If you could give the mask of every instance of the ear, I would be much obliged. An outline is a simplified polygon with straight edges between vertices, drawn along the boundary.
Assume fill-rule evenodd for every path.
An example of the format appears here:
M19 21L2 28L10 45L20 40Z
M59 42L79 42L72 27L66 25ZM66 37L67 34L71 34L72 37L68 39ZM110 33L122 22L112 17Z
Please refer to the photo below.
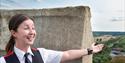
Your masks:
M16 31L12 30L10 31L12 36L15 37L16 37Z

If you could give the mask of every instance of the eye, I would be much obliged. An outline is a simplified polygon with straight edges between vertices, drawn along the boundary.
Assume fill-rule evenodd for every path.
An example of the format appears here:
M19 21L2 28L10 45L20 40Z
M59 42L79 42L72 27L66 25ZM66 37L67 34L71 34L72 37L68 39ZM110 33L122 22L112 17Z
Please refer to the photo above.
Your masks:
M33 30L35 30L35 27L32 27Z
M28 27L24 27L24 30L30 29Z

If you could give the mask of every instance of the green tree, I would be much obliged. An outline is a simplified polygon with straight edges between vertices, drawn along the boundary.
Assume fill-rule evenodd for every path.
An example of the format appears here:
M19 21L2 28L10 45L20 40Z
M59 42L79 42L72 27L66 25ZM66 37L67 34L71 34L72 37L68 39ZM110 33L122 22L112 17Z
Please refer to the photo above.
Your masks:
M108 40L110 41L102 42L98 42L101 43L105 44L105 46L102 51L98 53L93 55L93 63L106 63L111 62L109 61L113 58L110 57L110 53L113 47L114 48L121 48L125 49L125 44L124 46L125 42L125 36L120 36L122 37L118 37L114 39Z

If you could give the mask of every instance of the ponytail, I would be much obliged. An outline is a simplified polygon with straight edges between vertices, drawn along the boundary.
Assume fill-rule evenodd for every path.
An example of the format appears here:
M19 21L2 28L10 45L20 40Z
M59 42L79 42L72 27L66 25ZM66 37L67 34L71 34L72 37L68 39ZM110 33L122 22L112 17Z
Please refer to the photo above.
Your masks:
M6 46L6 51L8 54L11 50L12 52L14 47L15 42L14 38L15 37L11 36L9 41L8 42Z

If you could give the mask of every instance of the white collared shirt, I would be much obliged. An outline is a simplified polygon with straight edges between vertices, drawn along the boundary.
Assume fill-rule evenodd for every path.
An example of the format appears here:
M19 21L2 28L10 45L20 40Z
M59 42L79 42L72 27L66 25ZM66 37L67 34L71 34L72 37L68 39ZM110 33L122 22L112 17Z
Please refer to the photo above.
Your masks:
M39 51L44 62L45 63L60 63L63 53L64 52L50 50L43 48L37 48ZM19 49L14 46L14 51L17 56L18 60L19 58L20 63L25 63L25 57L24 56L25 52L23 52L23 51ZM31 54L29 55L28 56L29 59L32 63L32 57L30 56L34 55L32 52L30 47L29 47L27 52ZM0 63L6 63L6 62L4 58L5 57L1 57L0 59Z
M21 63L25 63L25 56L24 58L25 52L19 49L14 46L14 51L18 58L20 62ZM27 53L31 54L29 55L28 56L29 59L32 63L32 55L34 55L32 52L30 46L27 51Z

